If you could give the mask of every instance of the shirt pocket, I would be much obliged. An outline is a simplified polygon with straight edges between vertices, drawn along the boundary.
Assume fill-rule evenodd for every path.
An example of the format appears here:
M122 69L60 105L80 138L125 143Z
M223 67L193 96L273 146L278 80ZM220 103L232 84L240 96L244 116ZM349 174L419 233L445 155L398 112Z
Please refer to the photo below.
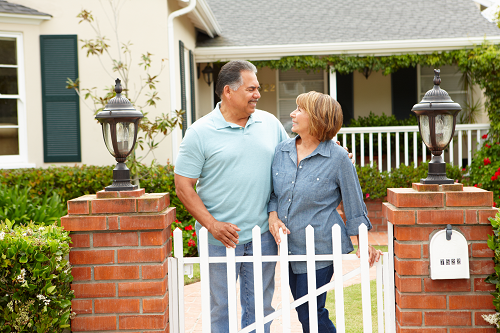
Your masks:
M273 175L272 173L273 181L273 186L275 195L279 198L283 196L286 192L291 190L291 182L293 177L292 175L282 171L273 169Z
M331 201L330 197L332 196L336 187L337 187L333 180L326 178L318 176L310 176L306 177L306 183L303 187L307 193L303 193L304 196L308 198L312 201L316 203L327 203Z

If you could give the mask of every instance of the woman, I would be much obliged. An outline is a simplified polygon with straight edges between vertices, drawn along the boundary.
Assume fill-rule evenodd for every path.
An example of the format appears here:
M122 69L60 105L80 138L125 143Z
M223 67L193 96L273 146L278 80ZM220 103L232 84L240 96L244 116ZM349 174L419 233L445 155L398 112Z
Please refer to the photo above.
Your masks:
M299 135L281 143L276 147L272 170L274 190L269 203L269 228L277 243L280 244L279 229L288 234L289 253L295 255L306 255L306 245L305 228L310 224L314 229L316 254L332 254L332 225L337 224L341 227L342 243L342 253L348 253L354 250L349 236L358 235L358 226L363 224L372 229L355 169L345 149L331 141L340 129L343 121L343 116L340 104L328 95L312 91L298 96L296 100L297 108L291 113L292 123L292 131ZM306 262L289 262L289 282L294 300L307 294L307 273ZM328 310L324 308L326 297L326 292L317 298L319 332L337 332L330 320ZM317 261L316 266L316 283L318 288L329 282L333 274L333 261ZM308 302L296 308L304 332L309 332ZM381 252L369 247L369 254L370 265L379 260ZM342 199L346 220L345 225L336 209Z

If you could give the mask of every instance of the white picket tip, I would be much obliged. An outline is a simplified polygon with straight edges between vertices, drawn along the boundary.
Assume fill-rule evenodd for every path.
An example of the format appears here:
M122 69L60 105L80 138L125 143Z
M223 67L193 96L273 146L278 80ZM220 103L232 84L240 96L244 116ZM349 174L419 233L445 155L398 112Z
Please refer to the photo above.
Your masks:
M211 318L210 314L211 310L210 305L210 291L209 268L209 262L208 239L208 230L203 226L199 232L198 238L200 253L200 268L201 290L202 314L202 333L211 333Z
M252 240L254 263L253 262L254 274L254 287L255 309L255 313L256 333L264 333L264 313L263 290L263 283L262 260L261 233L261 230L259 226L255 226L252 230Z

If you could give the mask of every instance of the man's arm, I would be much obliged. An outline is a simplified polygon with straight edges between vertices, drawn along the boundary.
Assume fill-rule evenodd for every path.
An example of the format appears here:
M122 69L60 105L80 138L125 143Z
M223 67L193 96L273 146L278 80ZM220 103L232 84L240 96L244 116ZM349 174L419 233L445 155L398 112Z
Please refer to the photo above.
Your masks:
M236 243L238 244L238 231L241 231L237 226L231 223L217 221L208 211L199 196L194 189L197 179L193 178L189 178L175 174L174 178L175 182L176 193L178 197L192 216L213 235L213 237L221 242L225 246L229 248L234 248Z

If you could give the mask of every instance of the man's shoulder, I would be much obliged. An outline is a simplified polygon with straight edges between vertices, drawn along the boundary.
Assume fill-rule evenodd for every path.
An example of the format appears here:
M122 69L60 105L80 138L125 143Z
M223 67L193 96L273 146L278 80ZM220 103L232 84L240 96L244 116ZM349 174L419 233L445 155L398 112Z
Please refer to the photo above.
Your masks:
M213 121L214 111L211 111L211 112L200 118L190 125L188 129L193 129L198 132L198 131L202 131L208 129L215 128L214 122Z
M282 141L276 146L276 150L280 150L281 148L285 146L289 146L292 142L293 141L295 141L295 138L291 137L293 138L288 138Z

